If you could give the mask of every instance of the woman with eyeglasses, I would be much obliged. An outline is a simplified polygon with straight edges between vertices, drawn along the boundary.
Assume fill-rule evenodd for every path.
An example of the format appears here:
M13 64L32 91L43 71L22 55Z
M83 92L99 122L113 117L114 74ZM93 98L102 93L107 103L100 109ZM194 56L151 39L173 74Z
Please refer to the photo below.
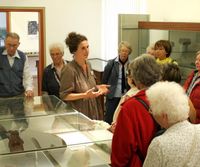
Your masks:
M121 105L121 109L118 116L117 121L116 127L113 136L112 144L111 163L112 167L120 167L124 166L135 167L141 167L147 152L147 149L152 139L156 133L157 129L157 125L148 110L148 105L149 103L146 98L146 91L151 85L155 83L161 79L161 70L160 66L156 61L154 57L148 54L144 54L136 58L131 62L129 66L130 70L130 75L139 91L134 96L130 98Z

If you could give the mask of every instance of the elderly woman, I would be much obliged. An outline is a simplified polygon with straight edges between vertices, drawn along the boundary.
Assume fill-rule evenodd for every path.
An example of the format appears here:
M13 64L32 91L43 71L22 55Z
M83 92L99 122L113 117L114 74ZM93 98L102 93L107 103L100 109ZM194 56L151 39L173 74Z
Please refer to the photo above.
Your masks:
M188 98L183 89L180 85L174 82L166 82L159 82L155 84L148 89L146 94L150 104L151 112L155 120L163 127L167 129L164 134L160 136L153 139L148 149L147 156L144 163L144 167L173 167L177 166L182 167L187 166L191 167L198 166L199 162L200 154L200 142L199 144L200 136L200 125L195 125L188 122L189 110Z
M127 80L125 76L128 66L129 63L128 58L132 51L132 49L129 43L125 41L122 41L119 45L119 47L118 52L119 56L113 59L109 60L106 66L105 65L102 81L102 83L110 85L109 92L106 97L106 102L105 107L106 105L105 121L110 124L112 123L113 117L114 112L117 107L122 96L128 91L129 87Z
M42 90L43 94L54 95L58 97L59 97L60 81L61 71L66 63L63 58L64 52L64 48L63 44L59 43L54 43L50 45L49 48L50 55L53 62L44 69L42 83Z
M74 55L73 56L74 60L67 64L63 70L61 78L60 93L60 95L61 99L65 101L78 111L81 112L92 119L99 119L102 111L100 100L98 97L103 94L107 93L108 90L107 85L96 85L96 83L94 73L91 68L91 66L87 60L89 53L89 44L87 39L84 35L78 34L74 32L70 32L65 40L66 45L70 48L69 49L70 53Z
M133 60L129 66L131 73L131 77L139 91L136 95L130 98L122 104L117 120L117 123L112 142L112 150L111 159L112 167L120 167L125 166L134 167L138 167L142 166L148 147L157 130L157 126L148 110L148 102L146 98L146 89L153 84L161 79L161 72L160 65L156 62L154 57L147 54L140 56Z
M186 91L186 92L193 104L195 109L196 109L196 123L200 123L200 51L198 51L197 54L195 62L196 68L197 69L191 72L191 73L186 80L184 84L184 88Z

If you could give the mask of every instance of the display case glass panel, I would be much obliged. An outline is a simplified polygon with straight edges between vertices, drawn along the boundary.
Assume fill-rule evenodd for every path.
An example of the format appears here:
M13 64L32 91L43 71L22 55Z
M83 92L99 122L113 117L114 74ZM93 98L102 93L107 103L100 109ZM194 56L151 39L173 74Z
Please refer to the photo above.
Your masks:
M27 110L23 110L20 114L21 105L20 107L12 107L12 115L8 117L8 113L11 109L7 109L9 102L17 105L20 99L26 100L22 98L12 99L4 99L4 103L1 103L0 107L4 108L0 122L0 161L1 167L13 166L18 167L36 166L39 167L52 166L60 167L73 166L78 163L82 162L78 167L85 166L100 166L104 167L110 165L111 142L112 138L112 133L108 131L105 127L96 126L95 122L84 115L72 109L63 102L55 97L52 96L36 97L33 99L36 100L35 105L42 105L41 111L46 113L44 114L33 114L35 109L31 110L33 113L26 114ZM47 108L43 106L47 104L47 100L50 100L50 107ZM3 112L7 116L4 120Z
M39 116L53 115L62 114L73 112L76 112L65 103L59 99L55 96L51 95L50 96L46 95L43 96L36 96L33 98L18 97L14 98L0 98L0 121L1 119L18 118L22 118L26 117Z
M147 47L152 44L159 40L169 40L172 45L172 50L171 57L177 61L181 71L182 79L181 84L183 84L190 72L195 68L195 64L194 64L197 50L200 50L200 23L184 22L161 22L145 21L141 21L140 16L134 15L120 14L119 17L119 42L122 40L128 41L132 45L134 55L130 57L132 59L146 52ZM130 24L135 24L135 26L130 26Z
M177 61L181 71L182 79L182 84L183 84L190 72L194 69L195 69L195 61L196 53L200 48L200 32L196 31L170 30L153 30L141 29L139 30L140 38L139 55L145 52L148 45L154 43L159 40L161 39L168 40L171 42L172 48L171 57L175 60ZM149 41L145 39L148 33L148 37Z

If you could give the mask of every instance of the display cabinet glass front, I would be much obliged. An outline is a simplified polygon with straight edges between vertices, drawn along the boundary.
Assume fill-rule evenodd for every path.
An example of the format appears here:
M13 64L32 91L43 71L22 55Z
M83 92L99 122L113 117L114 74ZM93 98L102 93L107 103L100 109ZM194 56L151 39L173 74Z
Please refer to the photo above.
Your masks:
M140 54L144 53L149 44L155 43L158 40L163 39L168 40L171 42L172 48L171 57L178 62L178 64L181 70L182 76L182 83L184 82L190 72L194 69L195 69L195 61L196 53L200 48L200 32L196 31L192 31L172 30L151 30L141 29L140 31L139 29L140 38L140 42L139 48Z
M1 167L45 167L53 167L88 166L108 166L110 163L110 158L112 134L109 131L102 127L96 126L96 123L81 113L77 112L55 97L53 96L35 97L32 107L27 108L20 113L20 109L25 108L24 106L26 99L21 98L13 99L4 99L4 103L1 103L0 107L4 109L1 114L0 125L0 161ZM12 107L5 109L9 106L3 104L12 104ZM24 104L19 107L18 108L18 103ZM48 98L48 106L48 110L46 107ZM33 112L42 112L42 114L35 113ZM42 105L37 108L36 105Z
M33 98L16 97L14 98L0 98L0 121L1 119L18 118L30 117L39 116L53 115L60 114L64 114L72 112L75 112L75 110L74 110L67 105L62 101L56 97L51 95L52 96L45 95L43 96L36 96Z
M172 45L172 50L171 57L177 61L181 71L182 77L182 85L189 74L195 68L195 64L194 64L197 50L200 50L200 23L184 22L159 22L143 21L139 21L142 16L121 14L119 17L119 42L122 40L128 41L131 45L133 49L134 54L129 58L133 59L138 56L146 52L146 48L150 45L154 44L157 40L169 40Z

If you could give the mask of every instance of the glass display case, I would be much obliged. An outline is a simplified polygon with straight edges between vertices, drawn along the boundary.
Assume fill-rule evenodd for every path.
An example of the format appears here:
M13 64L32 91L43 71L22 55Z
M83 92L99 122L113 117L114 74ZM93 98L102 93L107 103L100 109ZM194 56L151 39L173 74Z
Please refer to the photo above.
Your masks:
M150 45L154 44L157 40L169 40L172 45L172 50L171 57L177 61L181 71L182 79L181 83L183 84L188 75L195 67L195 61L196 53L200 48L200 23L184 22L161 22L141 21L140 18L141 16L134 15L129 16L129 15L124 14L119 16L119 41L124 40L129 41L134 51L133 56L131 56L131 60L138 56L146 52L146 48ZM134 19L135 16L138 19Z
M160 38L161 39L165 39L170 41L172 46L172 48L171 57L178 62L179 67L180 67L182 78L182 84L186 79L187 77L192 70L195 69L195 60L197 51L200 49L200 43L199 39L200 35L200 32L183 31L173 30L140 30L140 35L143 36L143 32L145 34L149 33L150 36L152 33L157 34L165 34L165 36ZM140 46L140 54L145 53L145 51L149 44L145 39L141 37ZM154 43L157 41L153 41L150 43Z
M95 122L84 115L76 111L54 96L40 96L33 99L27 99L22 97L16 98L0 99L0 161L1 167L69 167L105 167L110 165L110 158L112 134L102 126L98 126Z

